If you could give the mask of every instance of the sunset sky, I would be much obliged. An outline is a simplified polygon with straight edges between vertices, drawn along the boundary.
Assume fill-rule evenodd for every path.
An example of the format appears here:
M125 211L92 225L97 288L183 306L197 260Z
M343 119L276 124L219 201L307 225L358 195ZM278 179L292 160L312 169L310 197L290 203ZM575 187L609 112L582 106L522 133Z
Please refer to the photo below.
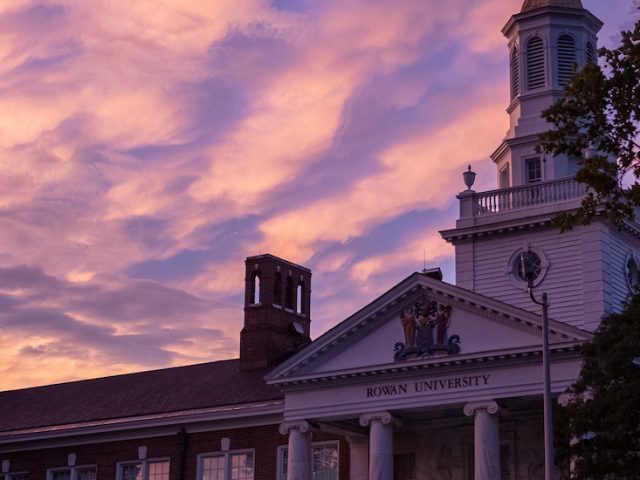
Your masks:
M508 128L508 52L500 29L521 6L521 0L0 0L0 390L236 357L243 319L244 257L269 252L312 268L312 337L316 337L421 267L441 267L448 282L454 282L453 249L439 237L438 230L454 226L458 207L455 195L464 188L461 173L469 163L477 173L476 190L495 189L496 176L489 156ZM600 35L600 45L614 46L616 33L629 19L631 0L583 0L584 6L606 23Z

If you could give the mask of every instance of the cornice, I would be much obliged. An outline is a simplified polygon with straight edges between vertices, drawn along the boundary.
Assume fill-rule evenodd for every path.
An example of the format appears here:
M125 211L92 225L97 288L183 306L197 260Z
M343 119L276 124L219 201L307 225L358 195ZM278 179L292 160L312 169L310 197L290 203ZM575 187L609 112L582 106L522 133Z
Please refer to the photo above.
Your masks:
M322 360L345 350L382 324L397 316L402 309L414 303L419 298L437 301L522 331L542 338L542 323L539 315L507 304L466 289L428 278L421 274L416 273L383 295L357 314L344 321L316 340L304 350L275 369L266 379L269 384L285 385L296 379L323 377L324 373L312 373L315 365L322 365ZM592 338L590 333L568 325L551 320L550 338L553 343L559 345L568 342L580 342ZM483 351L463 355L457 354L454 358L467 358L467 356L483 356ZM388 364L386 368L395 368L408 362L396 362ZM420 362L433 363L432 358L419 360ZM356 376L362 376L361 371L367 368L359 367Z
M418 360L383 365L369 369L356 369L340 371L290 378L285 381L277 382L284 392L323 390L328 388L349 385L368 384L376 380L384 382L444 375L485 371L491 368L506 368L527 365L542 364L542 348L538 349L524 348L507 351L489 352L483 356L461 355L444 357L440 360L426 362ZM557 362L573 360L581 358L579 347L583 342L568 342L560 345L552 346L551 351L551 360Z
M624 220L620 226L620 230L631 235L632 236L640 240L640 225L634 221Z
M528 211L522 209L523 216L519 218L503 221L498 220L494 222L444 230L439 231L440 235L448 242L452 243L460 240L476 238L498 234L522 231L542 227L552 227L554 218L559 213L566 213L576 210L577 206L568 207L560 209L552 213L541 214L537 215L525 215ZM640 239L640 224L634 221L624 220L618 229L632 236L637 239ZM611 225L604 216L604 210L599 208L598 215L593 218L593 222L605 222ZM564 202L569 205L572 202ZM557 204L560 208L563 204Z
M509 37L514 27L521 22L532 18L550 14L558 16L573 17L581 16L586 18L590 24L590 25L597 33L602 27L604 23L588 10L554 6L547 6L540 8L518 13L510 17L509 19L501 31L505 37Z
M556 212L556 214L552 214L535 216L524 216L515 220L503 221L497 221L493 223L489 223L439 231L444 240L451 243L458 240L469 239L497 234L514 232L527 230L544 226L552 226L553 216L560 212ZM574 209L568 209L565 211L570 211Z
M0 432L0 445L20 442L62 438L75 436L88 435L164 427L175 425L191 424L216 421L236 420L240 423L247 419L282 415L285 400L280 399L266 402L246 404L237 404L220 407L162 413L158 414L84 422L38 427Z

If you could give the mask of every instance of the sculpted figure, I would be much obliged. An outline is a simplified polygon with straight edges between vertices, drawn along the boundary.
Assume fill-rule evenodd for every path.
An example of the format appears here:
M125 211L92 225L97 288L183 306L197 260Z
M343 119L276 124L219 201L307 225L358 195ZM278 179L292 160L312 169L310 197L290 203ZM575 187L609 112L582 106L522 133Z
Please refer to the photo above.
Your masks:
M401 312L401 321L404 329L405 339L405 344L407 349L415 347L416 329L416 320L415 311L411 306Z
M446 306L439 303L435 319L436 327L436 341L437 345L444 345L446 341L446 335L449 323L451 308L450 304Z
M433 333L435 324L433 320L431 315L429 316L423 315L419 320L417 337L418 341L418 347L421 352L429 353L433 346Z

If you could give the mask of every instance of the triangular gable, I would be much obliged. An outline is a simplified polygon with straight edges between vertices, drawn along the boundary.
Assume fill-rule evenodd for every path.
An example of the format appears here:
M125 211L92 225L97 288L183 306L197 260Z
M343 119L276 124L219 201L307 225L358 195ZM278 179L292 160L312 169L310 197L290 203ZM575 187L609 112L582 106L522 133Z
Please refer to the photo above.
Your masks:
M296 355L276 368L267 378L273 384L299 377L311 378L347 371L363 371L383 365L402 367L408 363L447 361L492 355L508 355L510 351L539 350L542 340L542 322L540 316L484 296L429 277L420 273L415 273L371 303L324 334ZM589 333L560 322L550 321L550 343L554 345L579 343L592 337Z

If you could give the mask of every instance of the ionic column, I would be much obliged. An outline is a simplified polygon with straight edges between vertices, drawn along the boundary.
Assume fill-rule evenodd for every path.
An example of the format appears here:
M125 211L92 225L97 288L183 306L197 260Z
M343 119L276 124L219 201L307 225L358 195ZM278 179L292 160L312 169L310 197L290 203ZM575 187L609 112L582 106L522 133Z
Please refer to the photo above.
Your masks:
M498 408L497 402L491 401L467 403L464 407L464 412L466 416L474 415L474 452L475 480L494 480L500 478L500 452Z
M392 417L390 413L386 412L378 412L374 413L363 414L360 418L360 424L364 427L369 426L370 431L369 438L369 480L393 480L393 436Z
M350 447L350 473L349 480L368 480L368 438L357 436L346 437Z
M289 422L284 422L279 426L279 430L282 435L288 435L287 480L311 480L312 476L312 454L310 425L305 421L293 421Z

